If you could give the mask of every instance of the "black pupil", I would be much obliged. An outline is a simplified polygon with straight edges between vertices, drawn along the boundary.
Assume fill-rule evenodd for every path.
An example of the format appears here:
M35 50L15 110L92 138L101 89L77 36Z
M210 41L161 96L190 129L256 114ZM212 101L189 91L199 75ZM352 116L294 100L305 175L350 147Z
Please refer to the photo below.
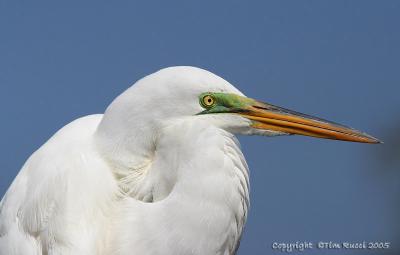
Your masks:
M208 101L210 104L212 102L211 98L209 98Z

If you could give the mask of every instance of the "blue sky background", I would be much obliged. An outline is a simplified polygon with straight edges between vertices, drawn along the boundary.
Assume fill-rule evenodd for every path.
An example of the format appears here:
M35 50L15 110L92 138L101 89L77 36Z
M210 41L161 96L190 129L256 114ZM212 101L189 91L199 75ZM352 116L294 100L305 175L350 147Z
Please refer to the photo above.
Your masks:
M384 145L365 145L301 137L239 137L251 170L251 209L239 254L281 254L270 248L272 242L309 241L390 241L392 246L385 254L398 254L400 235L400 139L397 133L400 128L400 1L394 1L171 1L62 1L0 1L0 141L0 197L4 193L28 156L60 128L74 119L91 113L101 113L114 98L139 78L163 67L175 65L194 65L212 71L228 80L249 96L352 126L365 131L383 140ZM366 250L343 251L314 249L306 254L384 254Z

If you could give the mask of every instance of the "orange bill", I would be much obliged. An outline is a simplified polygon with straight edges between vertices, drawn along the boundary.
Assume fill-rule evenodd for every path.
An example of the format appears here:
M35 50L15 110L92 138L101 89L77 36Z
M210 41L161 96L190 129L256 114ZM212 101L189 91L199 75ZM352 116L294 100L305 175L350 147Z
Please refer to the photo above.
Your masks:
M238 114L253 121L253 128L262 129L300 135L310 136L320 138L331 139L355 142L368 143L381 143L379 140L367 134L351 128L329 121L293 111L280 107L254 100L252 105L248 105L243 111L239 111Z

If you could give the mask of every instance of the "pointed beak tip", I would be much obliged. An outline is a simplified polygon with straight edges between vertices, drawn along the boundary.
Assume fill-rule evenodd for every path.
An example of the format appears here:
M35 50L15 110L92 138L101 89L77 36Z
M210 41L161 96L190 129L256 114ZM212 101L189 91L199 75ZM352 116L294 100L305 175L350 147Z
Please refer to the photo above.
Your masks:
M372 136L365 133L362 133L363 136L367 138L366 142L372 144L383 144L384 142Z

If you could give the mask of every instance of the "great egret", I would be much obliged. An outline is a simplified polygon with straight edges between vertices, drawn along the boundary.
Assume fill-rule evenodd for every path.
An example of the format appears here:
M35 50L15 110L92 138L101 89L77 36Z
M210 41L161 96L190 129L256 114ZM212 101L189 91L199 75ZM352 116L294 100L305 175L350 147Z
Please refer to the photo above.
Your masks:
M120 255L133 254L235 254L246 219L249 202L249 179L247 165L234 134L275 136L273 135L296 134L332 139L369 143L379 143L377 139L348 127L265 103L246 97L227 81L207 71L192 67L170 67L159 71L142 79L115 99L104 114L86 116L66 125L29 158L13 182L0 204L0 255L73 254L97 255L112 254Z

